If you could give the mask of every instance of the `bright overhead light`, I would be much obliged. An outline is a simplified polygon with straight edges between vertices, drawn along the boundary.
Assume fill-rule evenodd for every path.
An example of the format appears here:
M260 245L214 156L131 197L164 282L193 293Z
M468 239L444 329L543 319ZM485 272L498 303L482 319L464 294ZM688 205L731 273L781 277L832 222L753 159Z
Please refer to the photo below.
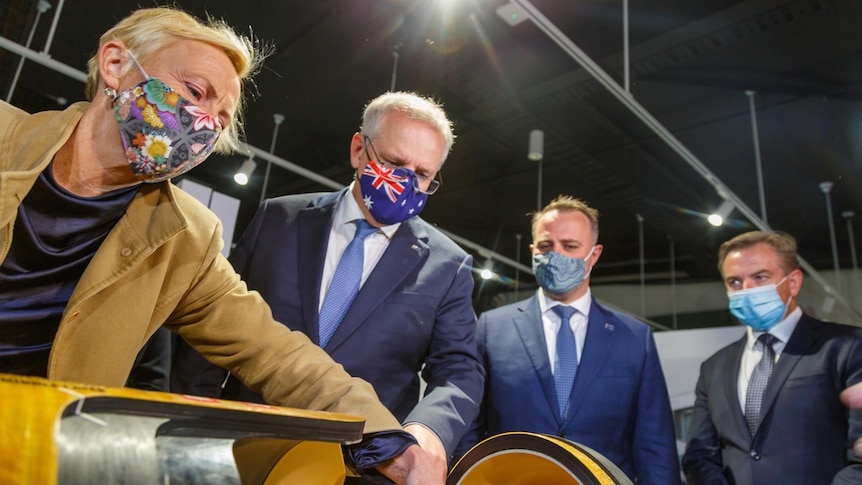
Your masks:
M247 185L250 177L256 167L257 163L254 161L253 156L244 161L237 173L234 175L234 179L237 184L242 185Z
M482 279L487 280L491 279L493 276L493 272L489 269L485 269L481 270L480 275Z
M709 215L707 219L710 224L717 227L722 225L727 218L733 210L735 206L731 200L725 200L715 212Z

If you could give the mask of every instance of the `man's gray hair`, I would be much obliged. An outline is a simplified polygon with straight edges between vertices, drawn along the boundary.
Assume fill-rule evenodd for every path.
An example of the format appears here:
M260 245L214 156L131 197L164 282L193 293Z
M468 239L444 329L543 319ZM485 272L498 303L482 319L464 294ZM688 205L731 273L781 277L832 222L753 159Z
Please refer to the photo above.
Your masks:
M387 92L370 101L365 108L362 119L361 132L373 140L380 135L382 120L386 114L395 111L403 113L410 119L422 122L436 130L443 138L445 142L445 150L441 164L444 162L454 142L455 136L452 129L452 123L447 117L442 105L430 98L424 97L412 92Z

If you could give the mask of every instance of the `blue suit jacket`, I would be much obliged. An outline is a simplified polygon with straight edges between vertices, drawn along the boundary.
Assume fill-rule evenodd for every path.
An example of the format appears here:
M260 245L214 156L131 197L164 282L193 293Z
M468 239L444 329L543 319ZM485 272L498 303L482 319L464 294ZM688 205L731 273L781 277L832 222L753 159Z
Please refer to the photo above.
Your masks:
M823 322L803 314L778 360L763 396L761 418L752 438L738 400L737 381L741 357L746 341L745 337L719 351L702 364L696 391L696 401L691 421L690 437L683 460L683 467L690 484L862 484L862 462L853 452L853 441L862 435L862 410L849 411L839 402L839 394L846 387L862 380L862 329Z
M477 340L487 375L485 397L481 414L458 448L460 454L485 437L508 431L527 431L560 436L598 451L640 484L666 485L679 483L680 479L672 413L666 386L650 328L642 323L604 308L593 299L583 352L570 398L569 412L565 419L561 418L542 325L538 297L482 313L479 322Z
M417 216L401 224L325 349L347 372L370 382L383 403L400 421L422 423L438 435L450 454L477 413L482 396L484 375L475 348L476 317L472 307L472 258L447 237ZM337 193L291 195L265 201L229 258L251 289L259 291L272 308L275 319L319 342L318 321L318 303L325 255L334 208L344 189ZM231 377L221 397L230 399L253 400L260 399ZM420 402L420 370L427 385L425 396ZM217 376L211 383L219 385Z

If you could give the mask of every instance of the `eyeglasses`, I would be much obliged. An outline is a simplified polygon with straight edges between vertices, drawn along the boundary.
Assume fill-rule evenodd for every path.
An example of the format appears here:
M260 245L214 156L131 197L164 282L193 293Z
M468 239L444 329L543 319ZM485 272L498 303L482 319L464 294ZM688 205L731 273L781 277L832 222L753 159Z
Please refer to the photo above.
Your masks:
M439 170L436 175L432 177L425 175L419 174L413 171L382 160L377 154L375 149L369 137L364 135L366 155L370 161L374 161L383 167L387 170L406 172L415 175L414 179L414 189L424 194L431 195L437 191L442 183L442 177ZM373 159L367 150L370 145L374 157Z

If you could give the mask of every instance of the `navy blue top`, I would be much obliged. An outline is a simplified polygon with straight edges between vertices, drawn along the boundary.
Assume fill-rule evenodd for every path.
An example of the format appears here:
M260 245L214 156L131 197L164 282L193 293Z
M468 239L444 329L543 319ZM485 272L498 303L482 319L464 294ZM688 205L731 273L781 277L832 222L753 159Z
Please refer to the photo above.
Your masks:
M47 372L47 357L63 312L76 285L96 251L121 217L136 194L138 186L117 190L94 198L83 198L70 193L58 185L53 176L51 163L42 173L19 208L10 251L0 266L0 372L44 376Z

